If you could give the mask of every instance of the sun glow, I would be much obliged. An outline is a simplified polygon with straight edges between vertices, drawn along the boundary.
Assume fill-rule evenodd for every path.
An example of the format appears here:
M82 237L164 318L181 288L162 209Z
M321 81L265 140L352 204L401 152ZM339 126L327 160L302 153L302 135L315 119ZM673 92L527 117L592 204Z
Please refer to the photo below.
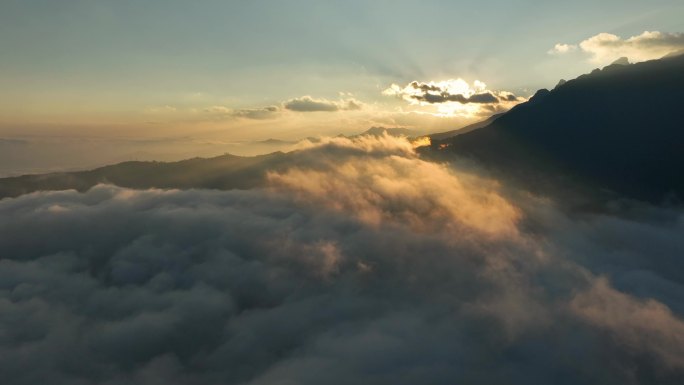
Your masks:
M383 95L396 97L407 102L412 106L439 117L457 117L472 118L480 116L489 115L509 109L514 105L526 100L507 91L490 90L484 82L477 80L470 83L461 78L438 81L430 81L426 82L412 81L403 87L397 84L392 84L383 91Z

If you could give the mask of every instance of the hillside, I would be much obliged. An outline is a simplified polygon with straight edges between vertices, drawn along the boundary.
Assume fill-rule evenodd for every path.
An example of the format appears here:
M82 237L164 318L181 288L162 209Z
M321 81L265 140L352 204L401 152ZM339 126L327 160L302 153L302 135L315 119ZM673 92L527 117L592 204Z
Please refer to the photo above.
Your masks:
M485 127L451 138L433 141L433 151L452 152L475 159L501 174L517 177L533 188L535 183L550 178L569 180L573 183L587 183L599 189L608 190L633 198L657 202L684 196L684 125L681 118L681 104L684 99L684 55L630 65L613 65L566 82L551 91L541 90L529 101L517 106Z
M124 187L143 189L150 188L180 188L244 189L261 186L267 169L277 169L286 155L280 152L253 157L241 157L228 154L212 158L197 158L174 162L153 162L131 161L86 171L54 173L38 175L27 175L0 179L0 198L17 196L36 191L75 189L79 191L85 191L99 183L109 183Z

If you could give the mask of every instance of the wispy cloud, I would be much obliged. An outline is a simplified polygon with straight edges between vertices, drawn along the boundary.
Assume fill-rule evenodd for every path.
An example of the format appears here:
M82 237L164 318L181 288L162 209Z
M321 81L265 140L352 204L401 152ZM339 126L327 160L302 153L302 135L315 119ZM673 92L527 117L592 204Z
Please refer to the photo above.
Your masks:
M364 107L364 103L352 97L338 100L332 100L321 98L314 98L308 95L297 98L294 98L275 105L265 106L267 107L236 109L221 105L217 105L205 108L203 112L218 116L228 118L240 118L258 120L274 119L280 117L285 112L305 113L314 112L324 112L353 111L360 110Z
M212 106L204 109L204 112L217 116L235 118L241 118L259 120L273 119L279 117L281 110L281 108L277 106L269 106L261 108L243 109L232 109L228 107L219 105L217 106Z
M283 108L293 111L300 112L331 112L345 110L359 110L363 108L363 103L353 98L343 99L338 101L325 99L317 99L307 95L302 97L289 100L283 103Z

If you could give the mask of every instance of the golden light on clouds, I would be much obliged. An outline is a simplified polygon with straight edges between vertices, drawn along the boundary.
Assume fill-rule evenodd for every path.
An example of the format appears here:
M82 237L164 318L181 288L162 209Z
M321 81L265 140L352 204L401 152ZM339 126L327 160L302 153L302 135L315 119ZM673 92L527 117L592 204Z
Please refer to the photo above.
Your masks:
M504 111L525 100L508 91L490 90L484 82L477 80L470 83L461 78L438 81L431 81L425 82L413 81L402 87L397 84L392 84L381 93L386 96L392 96L402 99L414 107L421 107L420 110L442 117L457 117L472 118L480 116L485 116Z
M460 78L456 79L451 79L440 81L430 81L425 83L421 83L414 81L403 87L397 84L393 84L383 92L384 95L395 96L399 96L414 104L420 104L420 99L415 98L423 95L426 92L445 92L453 95L460 94L469 97L477 93L485 92L487 88L485 83L478 80L476 80L471 84Z
M276 190L291 193L304 202L321 205L335 211L352 213L361 221L373 227L387 222L408 225L417 232L452 231L461 235L471 233L495 239L518 237L517 224L522 214L498 192L498 183L463 172L456 172L447 166L422 160L415 153L413 144L406 139L384 135L378 137L372 136L327 138L308 147L308 151L317 155L317 163L324 166L324 170L293 168L281 173L271 171L268 175L269 182ZM342 157L329 154L347 154Z

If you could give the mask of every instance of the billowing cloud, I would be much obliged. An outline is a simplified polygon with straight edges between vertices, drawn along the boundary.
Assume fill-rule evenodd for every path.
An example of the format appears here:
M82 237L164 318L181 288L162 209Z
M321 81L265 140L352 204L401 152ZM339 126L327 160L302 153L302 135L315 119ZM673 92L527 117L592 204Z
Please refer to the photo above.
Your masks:
M3 383L98 384L132 383L143 384L270 384L561 383L676 383L684 373L681 343L684 339L681 252L684 248L684 215L677 210L640 207L629 215L567 215L551 203L477 175L476 170L422 161L406 139L382 137L327 138L296 152L295 167L269 173L270 188L244 191L170 190L139 191L100 185L83 194L72 191L36 193L0 201L0 370Z
M590 60L596 63L607 64L621 57L626 57L635 62L657 59L672 53L684 50L684 34L680 33L666 33L655 31L646 31L641 34L624 39L616 35L608 33L600 33L581 42L578 45L581 51L590 55ZM557 44L549 53L560 54L567 53L576 49L577 45L567 44Z
M572 310L586 320L599 328L607 330L619 343L624 344L635 350L644 349L661 360L663 365L670 367L680 368L684 367L684 322L672 313L670 309L659 302L652 299L639 300L612 289L605 279L598 279L589 290L577 295L571 302Z
M363 108L363 103L355 99L351 98L338 101L323 99L316 99L310 96L303 96L303 97L291 99L283 103L283 108L293 111L302 112L331 112L343 110L359 110Z

